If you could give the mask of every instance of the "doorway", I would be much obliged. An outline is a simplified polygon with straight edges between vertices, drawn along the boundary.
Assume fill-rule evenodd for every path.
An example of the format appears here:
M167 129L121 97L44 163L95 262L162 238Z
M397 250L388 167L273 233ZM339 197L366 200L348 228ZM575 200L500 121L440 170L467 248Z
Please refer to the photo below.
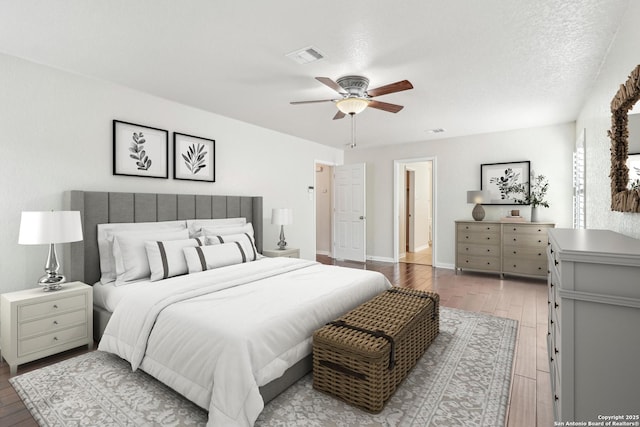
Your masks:
M397 222L396 232L397 240L395 257L398 262L428 265L433 265L434 249L434 160L430 158L412 160L396 161L396 183L395 190L397 203L395 207Z
M315 191L316 235L316 255L327 256L333 258L333 222L332 218L333 206L333 186L334 166L330 164L315 162Z

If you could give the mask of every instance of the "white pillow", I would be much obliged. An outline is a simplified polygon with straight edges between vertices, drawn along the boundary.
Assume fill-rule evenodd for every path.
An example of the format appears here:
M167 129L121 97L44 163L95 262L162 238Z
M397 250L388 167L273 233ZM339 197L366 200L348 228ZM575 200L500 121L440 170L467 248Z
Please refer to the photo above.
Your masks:
M145 242L152 240L160 241L188 239L188 231L186 228L182 230L172 231L162 231L152 230L146 233L142 232L122 232L114 233L113 251L116 268L116 280L114 286L119 286L134 281L150 277L150 267L145 248Z
M217 245L197 247L188 247L183 249L187 264L189 273L193 273L217 268L252 261L247 256L246 252L240 242L232 242Z
M221 236L246 233L250 235L251 238L254 238L254 231L253 227L251 223L246 223L245 225L239 226L217 227L203 227L201 229L205 236Z
M121 223L97 224L97 238L99 251L101 275L100 283L105 284L112 282L116 279L116 274L115 261L113 255L113 233L125 231L134 232L146 232L152 230L160 230L162 231L186 229L186 221L166 221L162 222Z
M204 239L198 238L193 239L160 241L149 241L145 242L145 247L150 268L151 275L149 280L154 281L188 273L188 268L184 254L183 248L200 246L204 246Z
M247 233L241 234L223 235L219 235L213 236L209 235L206 237L206 241L207 245L217 245L232 242L239 242L243 247L246 253L248 258L252 261L256 260L259 256L255 246L254 238Z
M201 237L203 233L201 231L202 228L205 227L217 228L236 227L242 226L246 224L246 218L242 217L238 217L236 218L230 218L208 219L196 219L186 220L187 228L189 229L190 237Z

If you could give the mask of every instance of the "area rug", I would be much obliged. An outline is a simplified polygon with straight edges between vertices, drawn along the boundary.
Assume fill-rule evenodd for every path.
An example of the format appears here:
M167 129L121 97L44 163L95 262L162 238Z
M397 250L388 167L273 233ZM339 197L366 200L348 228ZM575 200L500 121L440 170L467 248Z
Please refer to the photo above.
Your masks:
M505 422L517 330L517 321L442 307L441 312L441 332L380 413L369 414L313 389L311 375L307 375L267 405L256 422L255 426L356 426L360 427L421 426L503 426ZM127 362L105 352L95 351L56 364L14 377L9 380L39 424L45 426L200 426L206 425L207 413L141 371L132 372Z

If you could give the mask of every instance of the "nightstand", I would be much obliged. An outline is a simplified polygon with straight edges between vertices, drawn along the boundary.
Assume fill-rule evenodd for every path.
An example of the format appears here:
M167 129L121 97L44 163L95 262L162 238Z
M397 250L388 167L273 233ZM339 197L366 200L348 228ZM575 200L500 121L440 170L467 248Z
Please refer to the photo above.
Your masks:
M295 248L287 248L283 250L277 249L273 249L263 250L263 255L267 257L281 257L298 258L300 257L300 253L299 249Z
M80 282L64 283L59 291L45 292L39 288L7 293L0 295L0 342L2 355L9 365L11 375L16 374L18 365L84 345L91 349L93 345L92 287Z

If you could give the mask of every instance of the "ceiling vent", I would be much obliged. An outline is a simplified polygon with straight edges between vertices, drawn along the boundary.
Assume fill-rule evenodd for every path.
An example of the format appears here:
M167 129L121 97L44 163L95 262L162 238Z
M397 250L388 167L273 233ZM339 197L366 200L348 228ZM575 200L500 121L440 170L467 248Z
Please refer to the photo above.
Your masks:
M291 59L299 64L304 64L314 62L323 59L325 56L316 48L311 46L306 48L286 54L285 56Z
M441 133L445 132L445 129L441 128L436 128L425 131L428 133L436 134L437 133Z

